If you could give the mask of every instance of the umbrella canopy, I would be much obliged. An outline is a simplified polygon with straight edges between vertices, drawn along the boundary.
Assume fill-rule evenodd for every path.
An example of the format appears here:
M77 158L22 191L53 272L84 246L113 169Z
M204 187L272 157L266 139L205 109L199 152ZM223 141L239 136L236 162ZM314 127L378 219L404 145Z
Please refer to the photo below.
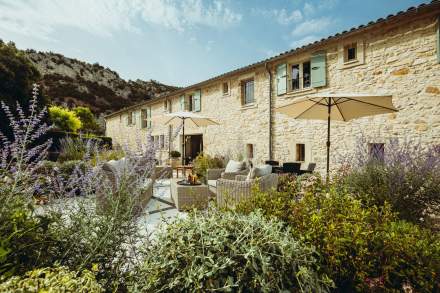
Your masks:
M369 116L394 112L398 111L392 103L392 95L376 94L328 93L321 93L299 99L288 105L283 106L276 109L277 112L282 113L297 119L324 120L328 120L327 141L327 175L329 172L330 138L330 120L343 121L349 121L353 119Z
M182 134L183 138L185 137L185 126L196 127L205 127L211 125L218 125L220 124L211 119L202 115L187 111L181 111L179 112L168 113L161 116L155 118L155 120L162 124L169 125L174 125L178 124L178 125L182 124ZM184 165L185 149L185 140L183 139L182 142L182 165Z

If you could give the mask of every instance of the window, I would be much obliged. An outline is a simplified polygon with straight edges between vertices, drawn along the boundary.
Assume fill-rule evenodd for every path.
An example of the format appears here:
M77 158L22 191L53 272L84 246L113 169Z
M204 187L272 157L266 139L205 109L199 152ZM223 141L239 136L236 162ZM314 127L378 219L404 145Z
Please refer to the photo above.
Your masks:
M152 128L151 111L151 107L147 107L149 108L143 109L141 111L141 128Z
M300 88L300 65L298 64L294 65L292 65L291 78L292 83L291 86L292 90L299 90Z
M290 78L290 91L293 91L307 88L311 87L311 64L310 60L305 62L291 65Z
M129 112L127 118L127 125L133 125L133 120L134 122L133 115L134 117L134 112Z
M352 43L350 44L345 46L344 49L344 62L348 62L352 61L357 60L357 43Z
M311 70L310 61L303 63L303 88L307 88L311 86Z
M168 100L164 100L163 106L164 110L164 112L171 113L171 101L167 99Z
M189 95L187 99L187 110L189 111L193 111L193 95Z
M254 145L252 144L247 144L246 147L246 156L249 160L250 159L254 158Z
M299 162L304 162L305 160L305 144L296 144L296 161Z
M160 149L164 149L165 145L165 137L164 135L160 135L159 138L159 147Z
M373 160L383 162L384 160L384 143L369 143L369 155L371 160Z
M229 83L227 82L223 82L222 88L223 92L223 95L228 95L229 93Z
M251 80L242 81L242 104L244 105L249 104L254 102L254 81L253 79L249 79Z

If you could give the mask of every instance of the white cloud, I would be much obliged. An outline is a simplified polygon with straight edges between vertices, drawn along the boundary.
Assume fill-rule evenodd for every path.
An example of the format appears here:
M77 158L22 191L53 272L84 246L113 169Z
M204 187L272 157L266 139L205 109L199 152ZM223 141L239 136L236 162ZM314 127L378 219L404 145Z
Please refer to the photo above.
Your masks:
M333 24L333 22L331 18L327 17L321 17L323 18L319 18L307 20L296 26L290 34L294 37L301 37L303 36L316 34L321 32L327 30L329 26Z
M140 24L147 23L163 26L174 30L183 31L188 28L200 25L216 28L228 27L241 21L242 15L235 12L220 0L207 1L197 0L78 0L48 0L32 1L18 0L12 1L0 0L0 31L8 31L14 33L46 39L50 39L57 28L62 27L68 27L83 30L99 36L111 36L114 32L123 31L138 32Z
M303 15L300 10L293 10L290 12L283 8L284 9L263 10L265 9L253 9L252 11L254 15L260 15L266 18L276 20L279 24L283 25L287 25L301 21L303 19Z

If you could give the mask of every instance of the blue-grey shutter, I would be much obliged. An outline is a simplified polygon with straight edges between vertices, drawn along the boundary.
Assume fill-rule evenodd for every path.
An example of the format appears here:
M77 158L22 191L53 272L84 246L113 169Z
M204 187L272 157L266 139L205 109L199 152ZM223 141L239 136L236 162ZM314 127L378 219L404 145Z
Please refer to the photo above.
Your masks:
M192 106L193 111L198 112L202 111L201 110L201 90L198 90L194 92L193 97L193 101L192 99L193 104L193 108Z
M277 95L281 95L286 93L287 91L287 64L279 64L276 68L277 88Z
M180 104L180 110L183 111L185 110L185 95L181 95L179 99L181 100L179 100Z
M321 53L313 55L311 58L311 79L312 87L321 87L326 86L326 56L325 52L321 52Z

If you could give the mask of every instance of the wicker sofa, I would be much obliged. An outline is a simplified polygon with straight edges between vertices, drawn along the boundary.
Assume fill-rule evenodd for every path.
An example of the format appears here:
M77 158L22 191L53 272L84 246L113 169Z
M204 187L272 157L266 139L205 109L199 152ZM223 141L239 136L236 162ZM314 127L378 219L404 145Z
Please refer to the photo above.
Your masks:
M250 196L253 188L258 187L262 191L268 191L272 189L276 189L278 184L278 175L272 173L255 179L250 180L246 180L247 176L243 175L236 175L234 180L226 179L222 178L217 180L216 187L216 191L217 205L220 207L232 206L244 199Z

